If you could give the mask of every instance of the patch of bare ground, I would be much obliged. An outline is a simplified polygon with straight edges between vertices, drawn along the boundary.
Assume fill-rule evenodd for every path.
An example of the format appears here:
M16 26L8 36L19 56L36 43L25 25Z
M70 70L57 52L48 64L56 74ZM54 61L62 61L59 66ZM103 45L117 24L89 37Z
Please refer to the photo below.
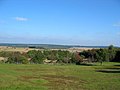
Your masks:
M33 76L21 76L21 78L25 80L34 79L39 79L41 77Z
M15 69L13 70L22 72L27 71L32 71L30 72L40 71L42 69Z
M26 71L30 72L28 71L33 72L44 71L48 71L52 70L52 69L48 70L50 69L43 68L37 69L38 68L32 69L33 68L29 69L15 69L13 70L23 72ZM53 69L53 70L54 70L55 69Z
M55 90L84 90L80 87L85 83L87 82L81 80L78 78L71 76L64 76L50 75L46 75L42 77L44 78L43 79L47 80L49 83L45 84L46 85L50 88L48 89Z
M21 76L16 79L23 82L25 82L29 83L33 85L37 85L39 84L31 81L34 79L40 79L40 77L34 76Z
M19 81L20 82L25 84L23 85L30 85L32 87L46 87L47 88L45 84L48 82L48 80L47 82L44 78L43 80L40 76L33 76L35 75L31 76L27 75L26 76L22 75L17 78L17 83ZM38 90L43 90L41 89L37 89ZM29 89L32 90L34 89ZM36 90L36 89L35 89L35 90Z

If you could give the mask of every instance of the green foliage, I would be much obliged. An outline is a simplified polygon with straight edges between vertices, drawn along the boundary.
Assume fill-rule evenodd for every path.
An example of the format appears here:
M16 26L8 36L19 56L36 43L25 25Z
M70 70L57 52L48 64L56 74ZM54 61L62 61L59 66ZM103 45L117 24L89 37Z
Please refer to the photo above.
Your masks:
M101 61L99 62L105 61L109 61L109 57L108 50L106 49L101 49L97 51L96 56L97 61Z
M29 63L28 59L24 56L20 56L19 59L22 64L28 64Z
M30 58L34 57L37 51L35 50L31 50L27 52L27 54L29 57Z
M119 57L116 56L119 56L115 53L117 53L119 49L118 48L114 48L113 44L112 46L111 44L108 48L100 49L94 49L86 51L80 52L82 53L80 54L85 56L85 58L88 58L92 61L90 62L100 62L107 61L105 62L113 61L117 61L115 60ZM115 57L116 57L116 58L115 59Z
M32 50L34 51L30 51L29 50L28 55L31 59L31 63L35 63L38 64L36 63L40 64L44 62L43 61L45 58L44 54L40 51L38 50L39 51Z
M28 62L27 58L24 56L23 56L18 52L13 52L11 56L9 56L7 61L6 62L6 63L10 63L23 64L27 64Z
M113 61L118 62L120 62L120 51L119 49L116 53L115 58Z
M6 51L1 51L0 53L0 57L8 57L12 55L13 53L14 52Z
M70 62L72 54L68 51L64 51L58 50L57 57L58 61L64 63L71 63L71 60Z
M114 48L113 44L112 46L111 44L108 48L109 50L113 50Z
M57 60L57 51L53 50L48 50L50 51L44 51L43 53L48 60Z
M80 63L84 61L82 60L86 57L80 53L76 52L77 53L73 53L71 58L71 62L74 63L78 64L76 65L82 64Z
M111 44L108 48L96 49L89 50L87 51L72 53L68 51L58 50L42 50L44 51L37 50L33 50L26 52L28 53L13 52L1 51L0 53L0 57L8 58L8 60L3 62L4 64L4 62L11 63L23 64L32 63L39 64L43 63L43 61L47 60L51 60L50 62L58 61L56 62L59 63L75 63L80 64L85 60L88 62L103 62L120 61L120 49L118 48L114 48L113 44L112 46Z

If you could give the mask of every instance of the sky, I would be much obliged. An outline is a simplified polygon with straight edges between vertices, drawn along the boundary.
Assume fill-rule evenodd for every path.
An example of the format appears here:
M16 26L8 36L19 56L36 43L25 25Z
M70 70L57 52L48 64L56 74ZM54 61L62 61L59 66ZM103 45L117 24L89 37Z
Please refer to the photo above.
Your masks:
M14 43L35 44L52 44L71 45L92 46L102 46L111 45L120 46L120 0L0 0L0 43Z

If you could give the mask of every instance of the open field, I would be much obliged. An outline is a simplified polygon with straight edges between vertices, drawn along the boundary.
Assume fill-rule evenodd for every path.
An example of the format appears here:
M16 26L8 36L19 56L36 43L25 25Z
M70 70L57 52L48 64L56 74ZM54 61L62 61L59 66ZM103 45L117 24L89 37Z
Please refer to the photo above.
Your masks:
M30 48L24 47L26 48L20 47L12 47L4 46L0 46L0 51L8 51L19 52L23 53L21 52L27 52L31 50L43 50L45 49L40 49ZM60 50L67 51L65 50L72 52L80 52L86 50L90 50L94 48L68 48L66 49L49 49L52 50ZM95 48L93 49L97 49L99 48Z
M4 46L0 46L0 51L7 51L20 52L27 52L31 50L39 50L37 49L28 48L18 47L10 47Z
M103 63L103 65L101 67L98 62L95 66L91 66L83 65L85 66L79 65L59 65L61 64L56 65L52 65L34 64L26 64L28 65L20 64L0 64L0 90L119 90L120 88L120 63Z

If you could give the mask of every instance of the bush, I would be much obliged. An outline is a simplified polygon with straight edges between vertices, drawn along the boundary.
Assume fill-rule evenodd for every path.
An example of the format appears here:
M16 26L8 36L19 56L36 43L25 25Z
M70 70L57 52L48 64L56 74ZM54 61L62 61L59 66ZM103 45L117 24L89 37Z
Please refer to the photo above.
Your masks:
M27 64L28 62L27 58L19 53L20 52L13 52L11 56L9 56L7 61L6 62L6 63L10 63L23 64Z

